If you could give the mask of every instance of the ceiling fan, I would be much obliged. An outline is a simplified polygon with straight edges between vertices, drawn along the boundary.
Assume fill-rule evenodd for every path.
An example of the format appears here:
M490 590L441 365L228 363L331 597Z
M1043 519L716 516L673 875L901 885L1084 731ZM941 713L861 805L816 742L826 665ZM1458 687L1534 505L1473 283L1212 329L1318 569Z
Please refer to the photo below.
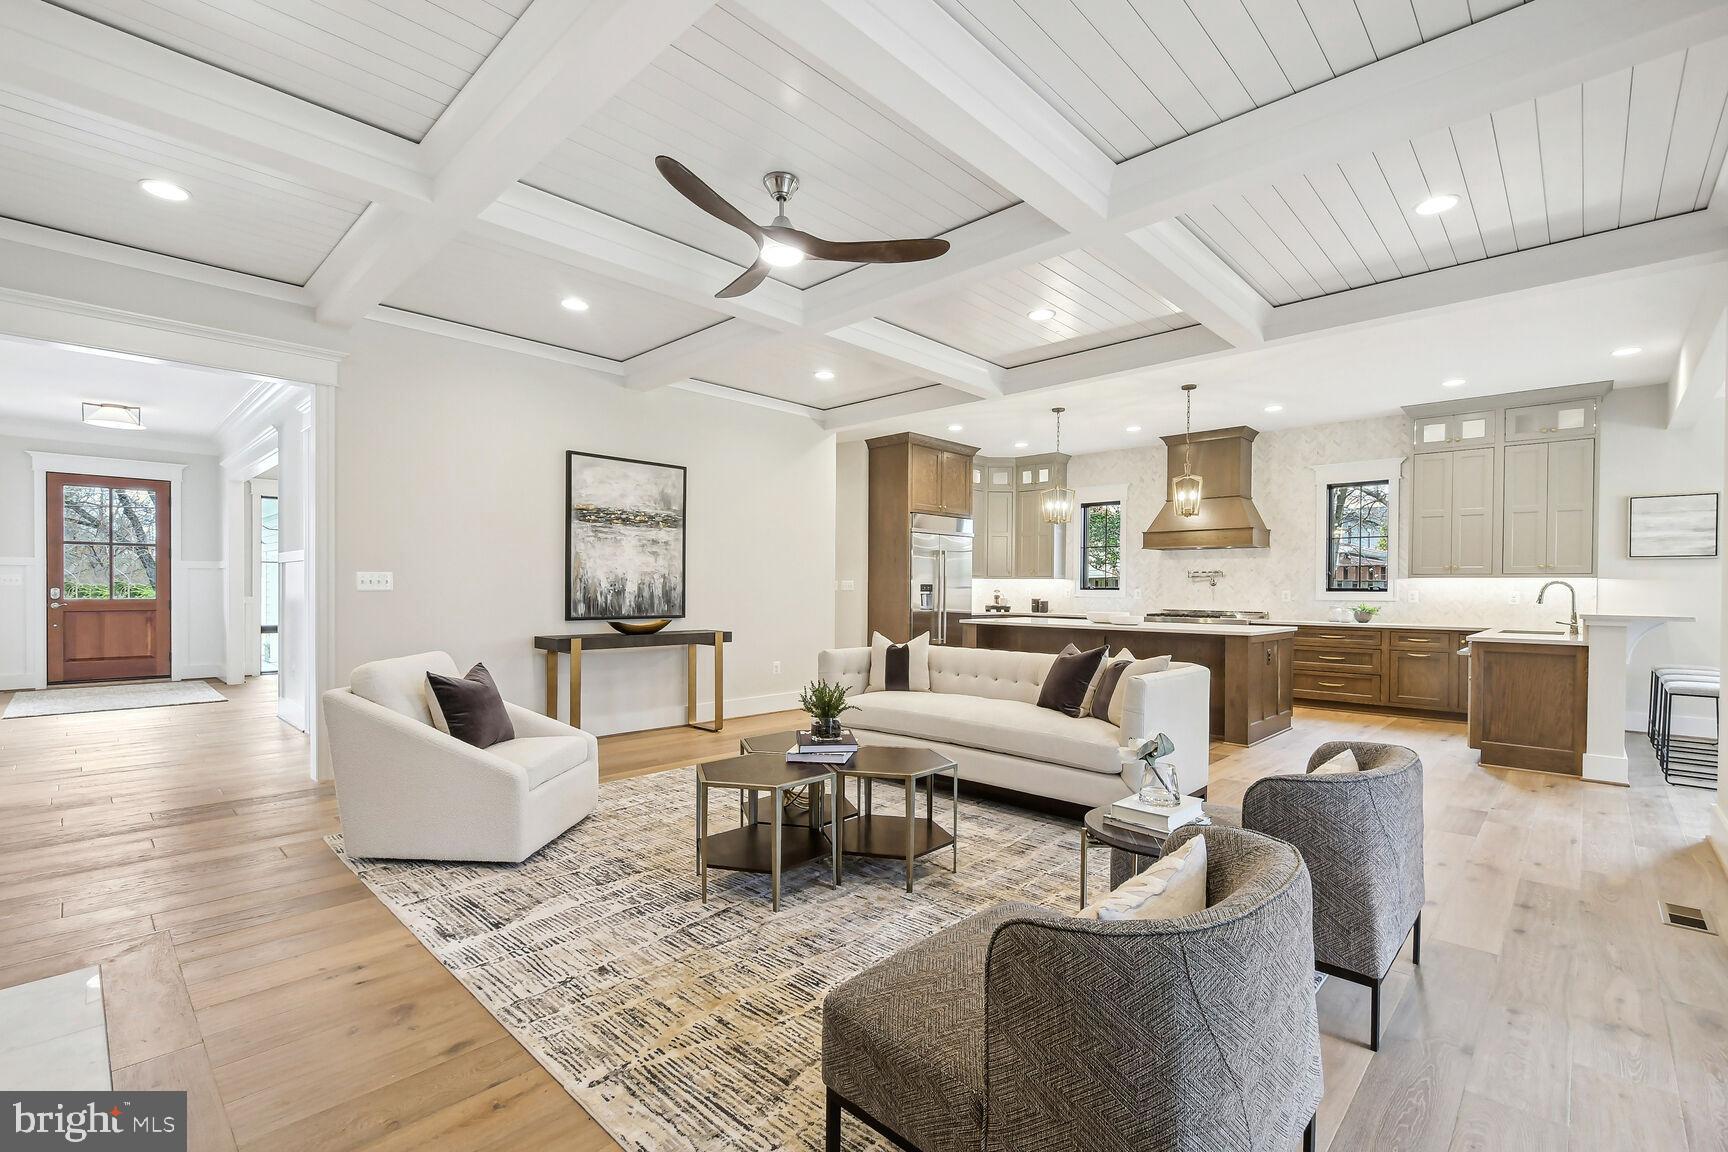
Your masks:
M796 175L782 171L768 172L762 182L776 203L777 215L768 225L758 226L678 161L663 155L655 157L656 168L672 187L698 207L748 236L759 247L756 259L747 270L715 294L717 299L741 296L756 288L775 267L792 267L806 258L858 263L890 263L922 261L939 257L949 249L948 241L940 239L915 239L842 242L825 240L791 226L784 205L800 185Z

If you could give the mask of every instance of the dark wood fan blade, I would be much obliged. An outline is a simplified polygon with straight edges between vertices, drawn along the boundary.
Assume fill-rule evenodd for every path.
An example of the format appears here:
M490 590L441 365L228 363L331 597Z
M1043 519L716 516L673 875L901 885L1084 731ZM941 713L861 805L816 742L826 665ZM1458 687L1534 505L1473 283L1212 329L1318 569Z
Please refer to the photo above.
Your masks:
M718 298L731 298L744 295L762 283L768 276L771 266L759 258L743 273L714 295Z
M662 155L655 158L656 168L672 187L694 204L717 219L738 229L760 245L762 236L761 229L682 164L670 157Z
M797 229L773 226L760 228L763 235L803 250L807 257L835 261L865 263L890 263L923 261L939 257L949 250L949 242L941 239L918 239L845 242L828 241Z

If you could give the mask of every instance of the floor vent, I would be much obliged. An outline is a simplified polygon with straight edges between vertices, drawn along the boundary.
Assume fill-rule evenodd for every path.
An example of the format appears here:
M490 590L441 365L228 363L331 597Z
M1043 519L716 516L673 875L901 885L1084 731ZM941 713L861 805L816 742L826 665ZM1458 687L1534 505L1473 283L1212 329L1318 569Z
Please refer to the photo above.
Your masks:
M1663 901L1660 906L1663 921L1670 925L1690 930L1711 934L1718 934L1703 909Z

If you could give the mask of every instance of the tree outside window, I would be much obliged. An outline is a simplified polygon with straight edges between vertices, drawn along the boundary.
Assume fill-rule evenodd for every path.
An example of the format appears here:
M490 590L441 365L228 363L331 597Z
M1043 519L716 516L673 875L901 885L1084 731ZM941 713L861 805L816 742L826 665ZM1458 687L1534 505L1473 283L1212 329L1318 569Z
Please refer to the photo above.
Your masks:
M1385 592L1389 590L1389 480L1378 480L1327 485L1328 535L1328 559L1325 589L1330 592Z
M1120 558L1121 506L1119 502L1082 503L1081 510L1082 542L1082 588L1088 590L1118 590L1120 586Z

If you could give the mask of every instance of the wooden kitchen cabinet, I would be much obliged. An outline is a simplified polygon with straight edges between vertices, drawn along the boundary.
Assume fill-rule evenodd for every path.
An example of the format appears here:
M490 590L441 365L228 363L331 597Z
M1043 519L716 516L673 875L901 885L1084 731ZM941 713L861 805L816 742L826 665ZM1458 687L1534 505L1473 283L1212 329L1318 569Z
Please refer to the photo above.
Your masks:
M867 627L900 643L908 639L912 616L910 572L911 515L922 513L973 518L972 462L976 448L913 433L901 433L868 439Z
M1453 655L1443 651L1393 650L1390 655L1387 703L1395 706L1440 711L1462 711L1455 699L1456 670Z
M1505 520L1502 571L1508 575L1591 575L1594 571L1595 537L1595 440L1516 443L1505 448Z
M1300 625L1293 642L1292 663L1293 697L1309 702L1451 714L1464 714L1468 705L1466 659L1457 654L1465 631L1416 627L1402 628Z
M945 446L940 442L917 439L907 443L909 473L910 511L966 517L972 516L970 472L974 450L957 445Z
M1491 575L1494 570L1495 514L1495 449L1489 448L1418 454L1412 461L1412 514L1410 576L1464 575Z

